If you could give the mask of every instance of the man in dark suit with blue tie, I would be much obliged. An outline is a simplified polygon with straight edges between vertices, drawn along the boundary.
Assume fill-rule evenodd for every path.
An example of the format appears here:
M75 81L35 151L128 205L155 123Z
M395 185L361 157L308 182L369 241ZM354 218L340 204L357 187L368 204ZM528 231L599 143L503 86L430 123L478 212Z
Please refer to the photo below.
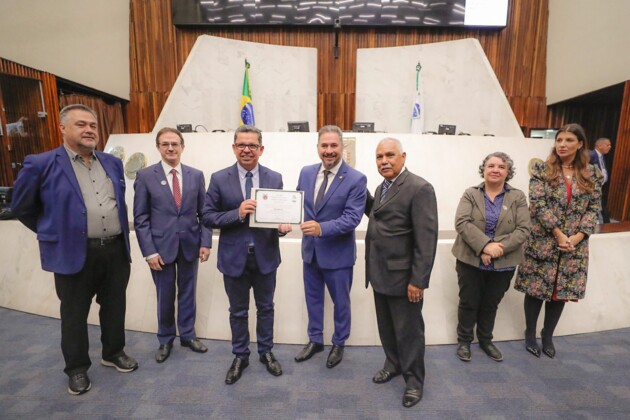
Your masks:
M96 114L90 107L74 104L61 109L59 125L63 140L63 146L48 152L27 156L14 186L12 211L23 224L36 233L39 244L42 269L54 273L56 293L60 300L61 345L65 363L64 372L69 376L68 391L71 395L80 395L91 390L91 383L87 373L90 365L87 319L93 297L100 306L99 316L101 329L102 355L101 364L123 372L131 372L138 368L138 362L124 353L125 339L124 325L126 308L126 292L130 271L129 229L125 199L125 182L121 159L95 150L99 140Z
M141 251L150 268L157 292L158 334L159 348L155 356L157 362L162 364L169 356L176 336L175 299L177 295L177 325L181 345L199 353L206 353L207 347L196 337L195 330L196 309L195 296L199 261L204 262L208 260L212 241L212 232L201 224L201 219L206 191L203 173L197 169L181 164L181 155L185 147L183 135L177 130L168 127L160 130L156 137L156 146L162 158L160 162L138 172L134 186L134 227Z
M328 125L319 129L317 149L322 163L304 167L300 173L297 190L304 191L304 222L300 227L303 233L302 246L303 268L305 294L309 320L308 325L309 342L295 357L295 362L302 362L309 359L315 354L324 350L323 333L325 288L327 288L334 304L334 333L332 339L332 347L327 359L326 366L331 369L342 361L345 343L350 334L351 322L350 290L352 285L353 269L356 258L355 229L360 222L365 208L366 198L366 176L348 165L342 158L343 150L342 133L338 126Z
M424 324L422 313L424 290L428 287L437 247L438 229L438 218L436 198L432 185L422 178L408 171L405 167L406 155L399 140L386 138L379 143L376 150L376 162L378 170L385 180L377 189L373 202L367 204L370 209L366 241L366 287L370 284L373 289L379 334L386 357L384 365L373 378L373 382L379 384L388 382L395 376L402 374L407 385L401 403L408 408L418 403L422 397L425 372L424 357Z
M224 274L224 285L230 304L230 323L232 335L232 352L235 357L225 379L226 384L233 384L240 379L243 371L249 364L249 348L250 338L248 324L248 314L251 288L253 290L257 311L256 333L259 359L273 376L282 375L282 367L273 354L274 298L277 268L280 263L279 236L291 231L291 225L280 224L277 229L249 227L249 218L256 208L256 200L251 198L251 188L283 189L282 175L258 164L259 157L263 154L262 133L254 126L242 125L235 132L232 148L237 160L236 164L212 174L205 201L203 220L205 227L221 229L218 247L218 269Z
M590 163L598 167L602 173L603 177L601 204L601 218L604 223L610 223L610 213L607 204L609 185L608 181L609 179L609 174L606 165L606 156L610 151L612 146L609 138L600 138L595 141L594 150L589 151Z

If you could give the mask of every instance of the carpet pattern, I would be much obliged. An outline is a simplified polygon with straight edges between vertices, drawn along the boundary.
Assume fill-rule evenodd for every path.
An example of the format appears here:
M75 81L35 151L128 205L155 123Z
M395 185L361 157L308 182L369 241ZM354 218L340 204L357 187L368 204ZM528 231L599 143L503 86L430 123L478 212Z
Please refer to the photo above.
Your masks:
M558 354L553 360L543 355L539 360L525 352L523 341L496 343L506 358L501 364L490 360L476 344L472 345L472 362L464 363L455 358L456 345L429 346L426 351L426 376L423 401L411 409L402 408L401 400L405 385L400 375L387 384L376 385L371 382L372 375L383 366L384 356L381 347L347 347L342 364L327 370L325 363L329 347L308 361L298 364L292 359L302 347L293 345L275 345L274 352L285 372L281 377L272 377L258 360L254 342L249 365L239 383L229 386L223 382L232 359L230 342L203 339L209 350L204 354L197 354L175 343L170 359L158 365L153 358L159 343L153 334L128 331L126 352L138 360L140 367L136 372L124 374L100 365L100 328L89 326L92 366L88 373L92 381L92 391L77 397L68 395L60 346L60 324L58 320L0 308L0 419L7 419L276 419L630 419L630 329L554 338Z

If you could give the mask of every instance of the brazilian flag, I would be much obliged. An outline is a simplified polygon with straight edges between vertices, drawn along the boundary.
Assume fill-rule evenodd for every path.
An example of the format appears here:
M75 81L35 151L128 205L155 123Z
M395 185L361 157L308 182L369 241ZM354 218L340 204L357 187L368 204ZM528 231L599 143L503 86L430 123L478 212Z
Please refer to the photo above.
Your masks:
M251 92L250 88L249 77L249 69L250 65L246 59L245 64L245 71L243 87L241 100L240 115L240 125L250 125L255 126L254 111Z

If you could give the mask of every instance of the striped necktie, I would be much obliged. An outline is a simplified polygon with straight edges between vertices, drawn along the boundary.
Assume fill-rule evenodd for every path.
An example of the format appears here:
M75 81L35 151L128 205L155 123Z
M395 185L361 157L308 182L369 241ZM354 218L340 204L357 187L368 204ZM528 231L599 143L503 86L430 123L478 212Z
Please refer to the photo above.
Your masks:
M392 184L392 182L387 180L386 179L383 183L380 199L380 202L383 202L386 195L388 191Z

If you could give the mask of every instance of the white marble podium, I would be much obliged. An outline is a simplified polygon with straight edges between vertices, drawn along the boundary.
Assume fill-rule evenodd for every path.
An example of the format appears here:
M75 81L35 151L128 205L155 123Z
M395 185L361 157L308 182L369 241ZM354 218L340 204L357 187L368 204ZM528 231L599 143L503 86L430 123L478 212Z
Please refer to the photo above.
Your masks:
M557 330L558 335L582 333L630 327L630 283L627 279L630 268L630 232L592 235L589 275L586 298L580 302L568 304ZM1 221L0 226L0 267L0 306L36 314L59 318L59 302L55 293L52 273L42 271L39 264L38 246L34 234L16 221ZM306 343L307 315L303 291L299 233L281 240L282 263L278 271L275 305L275 341L279 343ZM425 294L424 314L427 344L443 344L456 342L458 291L454 257L450 253L453 239L440 239L429 290ZM222 277L216 268L217 236L213 242L214 249L209 261L200 265L197 294L197 335L203 338L230 340L228 300L224 290ZM141 255L134 234L132 234L132 271L128 289L126 327L136 331L157 332L156 293L148 268ZM371 289L364 289L364 242L359 238L357 264L354 271L354 281L351 293L352 305L352 330L348 345L380 345ZM510 288L500 307L495 328L496 341L521 339L524 327L523 294ZM332 303L327 295L325 319L325 339L328 343L333 332ZM250 313L250 329L253 341L255 337L255 309L252 298ZM98 325L98 305L93 304L88 322Z
M407 153L407 168L433 182L437 195L441 236L438 245L437 255L423 310L428 344L455 343L458 294L455 260L450 251L454 238L453 226L456 206L465 188L481 181L477 168L487 154L500 149L514 158L517 174L510 184L526 192L528 183L527 164L531 158L545 158L551 148L552 140L465 136L423 136L406 134L360 133L344 133L344 138L354 141L353 159L356 168L367 175L369 188L372 192L382 180L375 167L374 154L377 142L386 135L400 138ZM578 303L569 303L556 332L561 335L630 327L630 284L627 280L630 272L630 232L592 235L588 284L586 298ZM0 221L0 306L52 317L59 317L59 307L52 274L40 270L38 243L34 234L16 221ZM303 288L300 232L293 232L280 240L282 263L278 270L275 304L275 341L279 343L306 343L307 316ZM218 231L214 231L212 258L200 266L197 294L197 334L204 338L230 340L228 305L221 274L216 267ZM300 167L317 162L316 133L263 133L264 152L259 162L282 173L286 190L296 187ZM155 332L157 328L156 295L149 269L140 252L133 231L131 238L133 260L129 285L126 326L133 330ZM357 254L352 291L352 330L348 345L378 345L379 341L371 289L365 289L364 260L364 238L367 221L365 216L357 231ZM181 161L204 171L207 183L212 173L235 162L231 149L232 137L231 133L185 134L185 149ZM495 340L521 339L524 329L523 294L510 289L500 306L495 329ZM147 155L150 164L159 160L153 134L112 135L106 147L123 146L127 157L139 151ZM332 303L327 296L325 319L325 341L329 341L332 334ZM127 206L133 208L133 179L127 179ZM98 307L94 304L88 320L98 324ZM253 297L250 315L252 340L255 336Z

